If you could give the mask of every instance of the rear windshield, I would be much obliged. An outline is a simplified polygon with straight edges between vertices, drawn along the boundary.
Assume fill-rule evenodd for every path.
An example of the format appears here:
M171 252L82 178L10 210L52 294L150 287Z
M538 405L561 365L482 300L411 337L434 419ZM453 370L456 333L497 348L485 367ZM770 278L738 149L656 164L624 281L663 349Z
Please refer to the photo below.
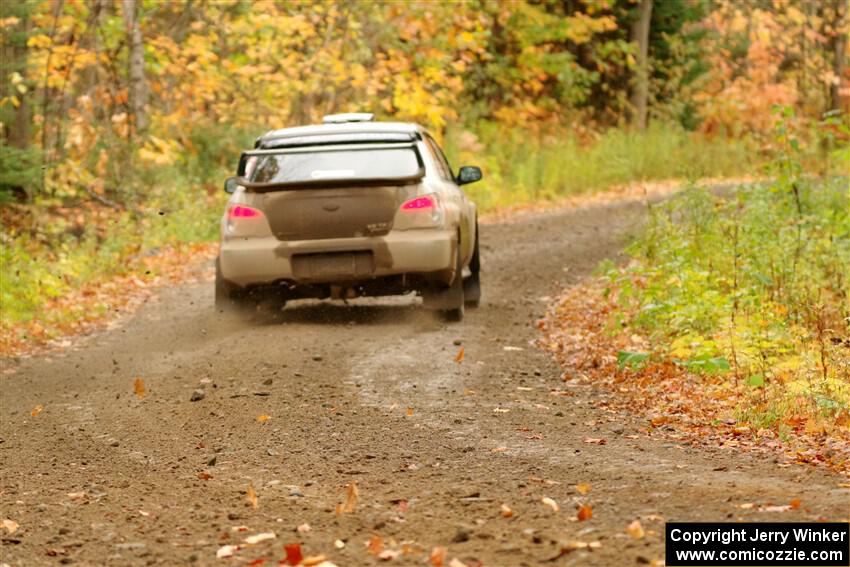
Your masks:
M421 166L414 147L397 148L329 150L252 156L246 166L246 175L253 183L292 183L342 179L376 179L409 178L418 174Z

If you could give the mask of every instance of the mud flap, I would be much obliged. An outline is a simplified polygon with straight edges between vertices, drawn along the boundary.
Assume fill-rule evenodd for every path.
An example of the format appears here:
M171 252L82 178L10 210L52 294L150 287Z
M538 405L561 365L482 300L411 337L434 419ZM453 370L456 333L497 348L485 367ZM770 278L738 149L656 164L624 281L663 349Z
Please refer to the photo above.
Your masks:
M461 321L464 315L464 290L462 270L462 259L459 252L459 247L456 247L456 267L454 281L448 286L444 286L436 283L429 286L423 291L423 304L426 309L440 311L445 318L451 321Z
M464 300L465 305L472 308L476 308L480 305L481 292L479 275L478 273L474 273L463 281Z
M423 304L426 309L444 311L458 308L458 306L464 304L463 286L454 284L447 287L442 286L439 284L432 284L422 291Z
M476 222L476 230L475 243L472 257L469 266L471 274L469 277L465 278L463 282L464 299L466 307L476 308L479 306L481 297L480 276L480 261L479 248L478 227Z

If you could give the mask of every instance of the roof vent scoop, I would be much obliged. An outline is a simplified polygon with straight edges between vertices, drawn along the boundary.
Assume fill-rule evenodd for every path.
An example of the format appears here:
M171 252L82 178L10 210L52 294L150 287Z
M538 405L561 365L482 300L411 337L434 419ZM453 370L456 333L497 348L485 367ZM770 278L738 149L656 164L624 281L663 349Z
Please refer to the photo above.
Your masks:
M339 114L324 115L323 119L323 124L334 124L358 122L367 122L372 121L374 117L374 113L343 113Z

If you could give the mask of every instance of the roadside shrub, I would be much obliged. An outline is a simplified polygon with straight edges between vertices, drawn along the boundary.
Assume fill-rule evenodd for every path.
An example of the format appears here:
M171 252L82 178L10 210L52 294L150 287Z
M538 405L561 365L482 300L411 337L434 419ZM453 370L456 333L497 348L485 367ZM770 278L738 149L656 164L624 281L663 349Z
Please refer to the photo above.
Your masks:
M781 127L776 131L782 150L772 170L773 181L743 186L723 194L693 187L663 206L654 207L645 233L628 249L633 259L625 269L608 269L610 287L621 307L611 324L626 324L646 334L663 357L698 374L709 370L723 374L746 394L739 408L741 419L765 427L780 424L798 413L850 421L850 288L850 194L846 177L810 178L803 175L793 141Z

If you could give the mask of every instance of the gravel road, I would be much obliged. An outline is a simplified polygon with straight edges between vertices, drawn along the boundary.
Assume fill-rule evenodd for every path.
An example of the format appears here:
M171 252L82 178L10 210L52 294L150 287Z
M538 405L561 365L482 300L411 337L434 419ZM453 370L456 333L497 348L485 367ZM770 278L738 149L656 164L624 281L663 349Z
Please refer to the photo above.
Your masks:
M785 521L848 518L850 497L840 478L810 467L783 468L765 456L688 446L638 432L646 419L596 408L607 393L566 383L547 354L533 347L535 323L560 287L590 273L601 259L614 258L644 213L639 202L530 214L482 228L484 302L460 324L443 324L422 310L414 298L292 304L279 314L264 313L245 318L217 314L212 307L212 281L168 289L116 327L86 339L78 347L42 357L2 361L7 372L0 377L0 517L19 524L14 533L0 527L0 562L10 565L196 565L278 564L285 544L300 542L304 555L324 555L339 567L382 563L365 545L377 535L387 556L404 550L388 564L423 565L434 546L447 546L446 566L453 557L469 565L641 565L663 558L663 520L730 520ZM217 559L217 550L261 532L274 532L277 538L237 550L232 558ZM335 513L354 481L360 500L354 513ZM796 497L803 506L787 512L758 511L762 506L787 504ZM600 546L561 554L563 543L599 541ZM624 528L638 518L647 535L632 539ZM593 507L591 520L574 521L579 503ZM258 495L256 509L245 495L250 485ZM144 397L133 392L136 378L143 379ZM605 446L583 442L587 437L607 439ZM590 484L589 493L579 494L576 484ZM553 498L560 512L540 501ZM503 503L513 512L509 518L500 513Z

